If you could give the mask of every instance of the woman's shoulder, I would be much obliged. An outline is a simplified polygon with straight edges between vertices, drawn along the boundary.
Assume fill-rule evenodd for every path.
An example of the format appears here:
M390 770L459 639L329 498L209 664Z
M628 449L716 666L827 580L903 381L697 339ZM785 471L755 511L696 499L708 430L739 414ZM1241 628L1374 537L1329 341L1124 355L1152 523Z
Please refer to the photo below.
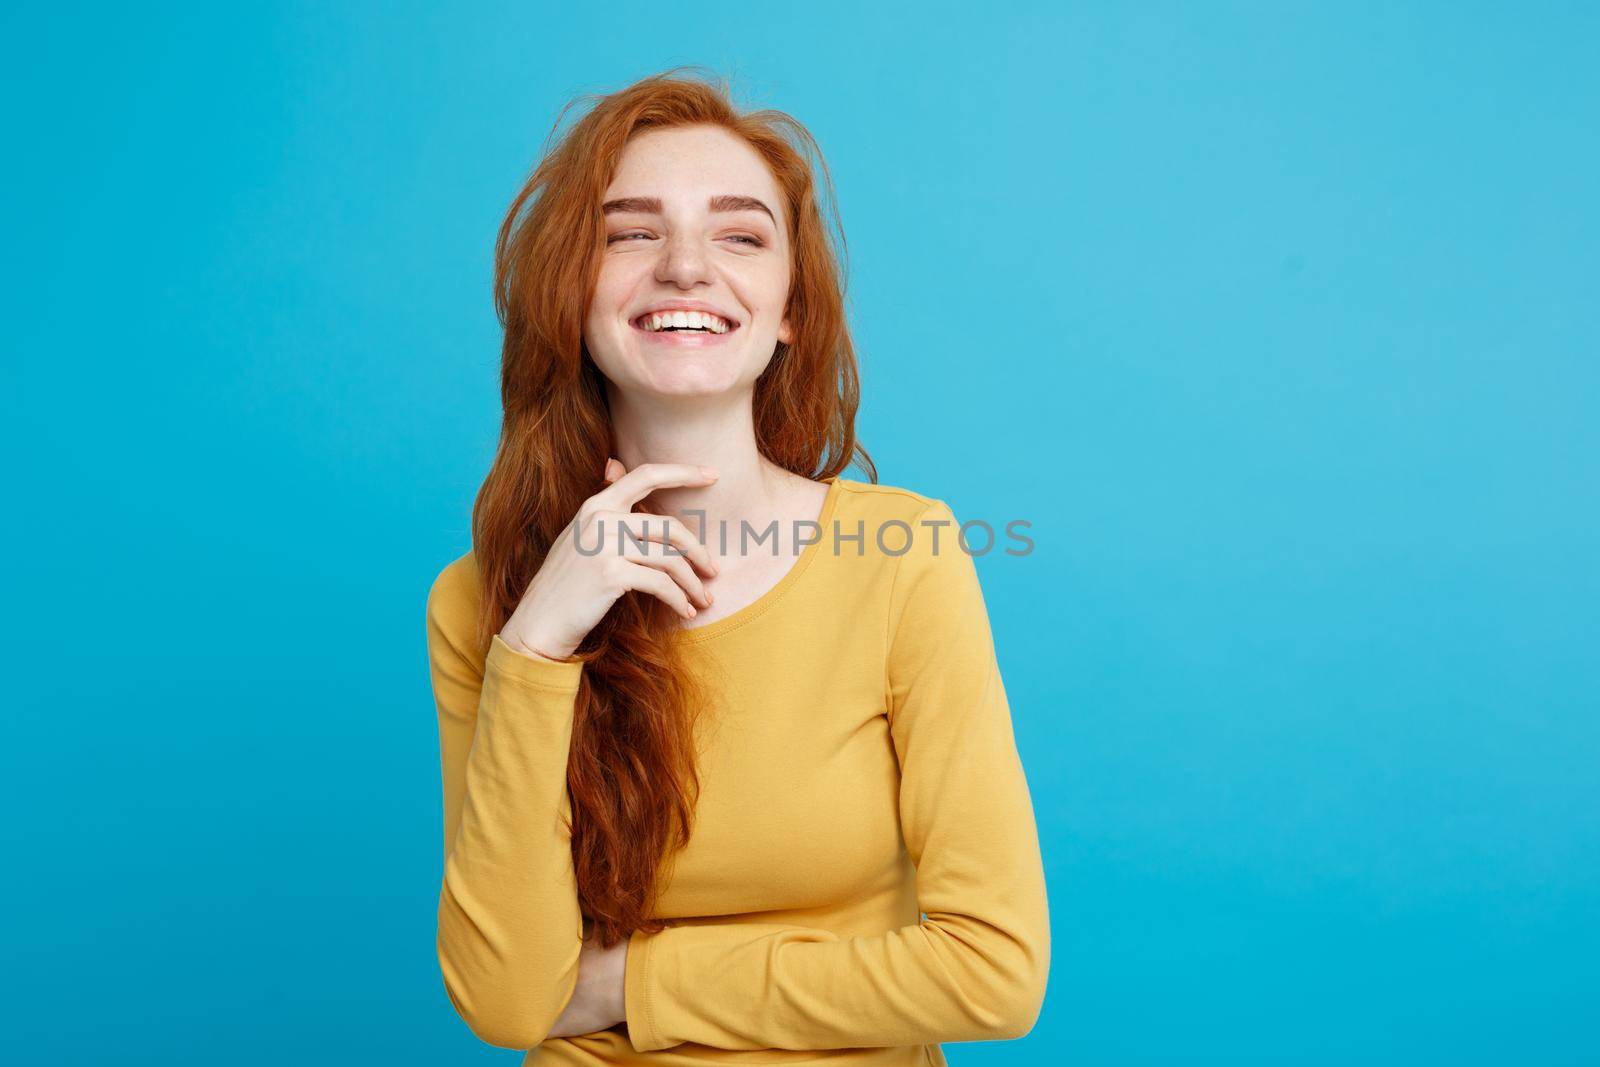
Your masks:
M887 520L892 518L910 523L924 514L947 506L943 500L928 493L902 485L863 481L839 477L841 508L847 507L855 514Z
M427 629L430 641L442 639L458 649L465 651L474 645L481 592L478 565L471 549L446 564L433 579L426 600Z
M904 547L890 553L892 565L901 570L914 569L920 557L948 555L945 546L953 541L960 520L948 501L923 487L913 488L903 485L841 479L841 496L833 517L840 534L863 532L868 540Z

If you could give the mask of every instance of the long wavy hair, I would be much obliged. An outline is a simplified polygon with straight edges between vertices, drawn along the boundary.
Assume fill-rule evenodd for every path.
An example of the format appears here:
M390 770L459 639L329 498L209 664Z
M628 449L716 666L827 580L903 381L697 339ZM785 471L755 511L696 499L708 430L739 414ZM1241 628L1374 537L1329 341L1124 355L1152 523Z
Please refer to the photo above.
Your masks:
M495 459L474 503L473 552L482 584L479 640L483 648L504 625L553 543L586 498L605 488L604 464L616 451L603 377L583 344L582 327L600 267L606 232L601 205L625 144L637 131L696 124L716 125L742 137L767 163L785 200L793 262L787 313L795 330L792 344L780 344L754 388L753 419L758 447L767 460L801 476L822 480L856 464L873 483L877 473L853 426L859 402L859 374L845 313L846 247L827 167L812 135L790 115L769 109L740 113L723 78L683 76L700 68L674 67L611 94L583 94L562 108L539 162L509 207L495 245L494 299L503 334L501 382L504 419ZM622 595L573 654L584 663L568 763L572 845L580 905L601 945L609 948L635 930L655 932L667 924L651 916L673 857L690 839L698 791L693 724L706 696L684 668L675 645L680 616L654 596L632 590ZM551 146L568 110L582 100L593 106Z

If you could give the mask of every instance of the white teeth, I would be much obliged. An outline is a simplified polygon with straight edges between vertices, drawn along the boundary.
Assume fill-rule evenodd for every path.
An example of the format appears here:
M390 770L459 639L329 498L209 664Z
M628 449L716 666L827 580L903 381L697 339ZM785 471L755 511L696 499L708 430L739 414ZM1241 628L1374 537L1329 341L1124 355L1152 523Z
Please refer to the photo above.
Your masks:
M684 328L699 328L711 333L721 334L729 332L732 327L731 323L714 315L698 311L668 311L647 314L640 319L641 326L648 331L655 332L669 327Z

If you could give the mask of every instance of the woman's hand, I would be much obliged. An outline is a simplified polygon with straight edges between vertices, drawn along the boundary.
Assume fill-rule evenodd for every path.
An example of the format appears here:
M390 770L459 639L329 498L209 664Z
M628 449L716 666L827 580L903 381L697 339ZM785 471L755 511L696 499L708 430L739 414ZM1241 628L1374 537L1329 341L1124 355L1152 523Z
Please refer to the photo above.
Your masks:
M635 589L659 597L688 619L711 602L699 574L714 576L717 572L704 546L680 520L630 510L635 504L656 489L672 486L704 486L716 481L717 472L692 464L645 463L628 472L617 460L608 457L605 476L611 484L582 503L574 519L557 538L499 635L513 649L566 660L622 594Z
M602 949L592 938L591 922L585 918L586 931L580 952L577 983L574 993L550 1033L549 1037L566 1037L599 1032L625 1020L624 978L628 938L607 949Z

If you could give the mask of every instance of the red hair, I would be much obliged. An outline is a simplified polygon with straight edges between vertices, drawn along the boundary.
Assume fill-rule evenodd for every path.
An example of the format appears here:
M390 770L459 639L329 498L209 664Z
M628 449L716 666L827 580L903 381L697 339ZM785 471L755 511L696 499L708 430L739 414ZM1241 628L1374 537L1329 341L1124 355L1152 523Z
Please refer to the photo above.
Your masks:
M501 378L503 421L497 454L473 506L473 551L481 578L480 646L503 627L552 544L585 499L603 488L605 459L615 453L603 378L584 347L581 328L600 267L606 231L600 207L626 141L638 130L710 124L741 136L768 164L787 207L793 278L786 312L795 330L792 344L780 344L754 388L753 417L758 447L766 460L804 477L824 480L856 462L876 482L872 460L854 436L860 379L844 310L845 246L841 229L836 253L817 192L834 208L832 182L815 141L799 122L778 110L738 111L722 79L682 78L677 67L607 95L585 94L594 106L546 152L510 206L495 243L494 296L503 334ZM663 874L691 834L698 787L692 729L701 697L674 647L680 616L656 597L631 590L619 599L573 654L584 661L568 765L572 843L580 903L603 947L615 944L636 929L654 933L666 924L651 918ZM821 186L813 179L812 157L820 168Z

